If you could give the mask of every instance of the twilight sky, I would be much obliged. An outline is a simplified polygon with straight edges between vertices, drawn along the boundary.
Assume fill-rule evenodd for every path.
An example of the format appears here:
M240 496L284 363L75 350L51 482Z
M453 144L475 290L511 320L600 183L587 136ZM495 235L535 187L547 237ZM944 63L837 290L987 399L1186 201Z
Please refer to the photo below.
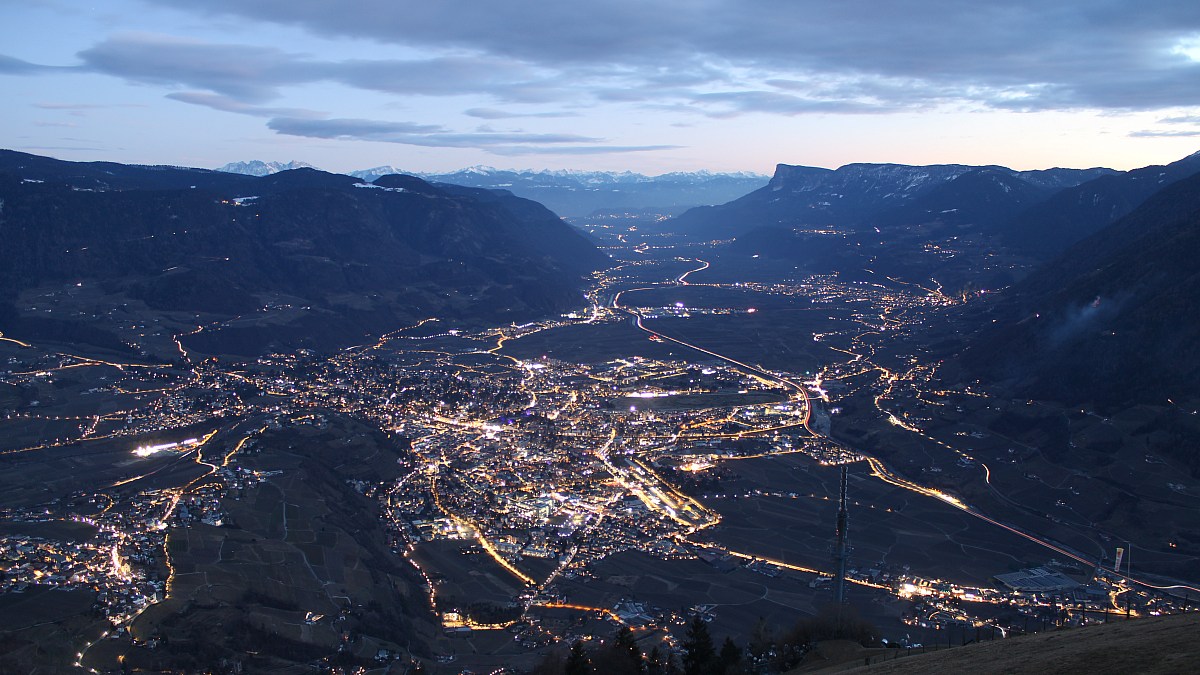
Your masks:
M302 160L328 170L345 171L386 164L413 171L440 171L481 164L509 167L631 170L647 173L702 169L769 173L777 162L833 167L852 162L1003 164L1017 169L1104 166L1122 169L1172 161L1200 149L1200 3L1193 0L822 0L609 0L602 2L496 0L355 0L107 0L89 5L69 0L0 0L0 147L70 159L215 167L236 159Z

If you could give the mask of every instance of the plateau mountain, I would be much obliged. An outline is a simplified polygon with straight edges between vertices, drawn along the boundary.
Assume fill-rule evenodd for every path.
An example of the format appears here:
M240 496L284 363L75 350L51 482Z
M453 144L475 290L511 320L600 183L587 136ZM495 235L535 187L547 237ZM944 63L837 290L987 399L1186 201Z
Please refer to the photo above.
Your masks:
M831 226L860 229L878 225L923 222L937 219L960 209L982 207L982 199L992 202L985 211L990 215L998 204L1003 212L1014 212L1058 190L1115 172L1108 169L1054 169L1022 172L996 166L982 167L955 164L923 166L891 164L849 164L835 170L780 164L768 185L724 205L694 208L663 224L660 228L681 234L706 238L731 238L757 227Z

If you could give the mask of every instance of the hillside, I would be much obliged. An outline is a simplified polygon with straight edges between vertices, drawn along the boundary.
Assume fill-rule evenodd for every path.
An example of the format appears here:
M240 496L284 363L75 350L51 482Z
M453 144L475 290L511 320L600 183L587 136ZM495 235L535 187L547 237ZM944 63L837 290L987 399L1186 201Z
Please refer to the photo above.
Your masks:
M1137 396L1160 402L1194 397L1194 382L1200 370L1200 271L1194 263L1200 248L1200 174L1168 187L1129 215L1079 243L1010 290L991 316L998 325L984 332L965 354L968 364L993 378L1011 381L1018 390L1043 397L1065 400L1091 400L1111 405Z
M754 174L736 173L684 172L650 176L629 172L516 171L495 169L488 167L473 167L469 169L437 174L422 174L423 178L433 183L509 191L517 196L538 201L563 217L585 217L599 210L635 210L648 208L667 213L680 213L697 205L716 204L732 200L761 187L767 182L766 177ZM351 173L369 178L373 171Z
M980 380L1013 398L1046 400L1111 416L1139 408L1142 421L1122 443L1177 461L1181 470L1200 477L1200 422L1194 412L1200 405L1194 382L1200 375L1200 272L1195 262L1200 249L1200 178L1200 174L1169 186L1126 217L1082 241L1002 295L999 301L968 321L980 328L961 354L947 363L947 377L960 367L962 379ZM1096 456L1096 461L1111 460L1111 449Z
M285 306L304 310L267 330L246 330L236 349L253 353L270 342L333 345L432 315L471 321L513 321L561 311L579 303L581 278L608 261L591 243L542 206L510 195L439 188L413 177L391 176L374 183L304 168L256 178L204 170L82 165L26 155L21 162L0 163L0 233L10 250L19 251L0 272L0 317L8 331L32 336L53 321L57 331L82 330L113 306L145 307L147 316L180 311L234 316ZM73 302L32 312L37 297L79 296L96 288L108 305Z
M768 177L751 173L677 172L653 176L628 171L620 172L549 170L514 170L477 166L449 172L431 173L406 172L389 165L376 167L348 172L351 176L372 182L382 177L397 174L414 175L432 183L508 191L517 196L538 201L563 217L584 217L603 210L628 211L652 208L657 213L679 213L694 206L727 202L763 186ZM300 162L267 162L253 160L226 164L219 171L260 176L284 170L310 166Z
M891 660L849 669L842 667L810 672L855 674L864 673L891 675L970 672L976 675L1023 673L1043 673L1091 675L1106 673L1136 673L1148 675L1171 675L1193 671L1200 660L1200 613L1147 618L1024 636Z
M1200 171L1200 152L1164 166L1149 166L1123 173L1105 175L1072 187L1065 188L1013 217L1002 229L1004 236L1011 245L1045 256L1060 253L1071 245L1131 212L1151 196L1173 183Z

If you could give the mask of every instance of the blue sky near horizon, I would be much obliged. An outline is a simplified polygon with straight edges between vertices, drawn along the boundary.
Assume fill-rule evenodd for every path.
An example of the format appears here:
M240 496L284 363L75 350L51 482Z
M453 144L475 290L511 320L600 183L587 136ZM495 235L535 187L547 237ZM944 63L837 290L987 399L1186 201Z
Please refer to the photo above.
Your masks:
M70 159L215 167L238 159L299 160L342 172L384 164L415 171L442 171L478 164L508 167L632 170L648 174L692 170L771 172L777 162L833 167L852 162L1001 164L1018 169L1105 166L1123 169L1172 161L1200 149L1200 2L1083 0L963 3L946 0L820 2L772 0L612 0L601 4L451 0L410 6L385 0L362 0L353 4L305 0L112 0L89 7L63 0L0 0L1 147Z

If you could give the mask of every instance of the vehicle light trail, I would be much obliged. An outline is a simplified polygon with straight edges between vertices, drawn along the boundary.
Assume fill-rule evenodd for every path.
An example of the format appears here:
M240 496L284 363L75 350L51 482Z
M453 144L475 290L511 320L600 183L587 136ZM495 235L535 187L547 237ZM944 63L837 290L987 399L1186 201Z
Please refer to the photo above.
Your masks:
M499 564L506 570L529 586L537 586L537 581L522 572L503 557L494 547L491 543L478 528L472 528L476 533L477 539L484 550ZM452 516L457 522L457 517Z
M731 556L746 560L762 562L777 567L794 571L830 578L834 576L831 572L806 567L758 555L753 555L726 549L719 549ZM892 587L848 576L846 581L859 585L878 589L891 590Z

